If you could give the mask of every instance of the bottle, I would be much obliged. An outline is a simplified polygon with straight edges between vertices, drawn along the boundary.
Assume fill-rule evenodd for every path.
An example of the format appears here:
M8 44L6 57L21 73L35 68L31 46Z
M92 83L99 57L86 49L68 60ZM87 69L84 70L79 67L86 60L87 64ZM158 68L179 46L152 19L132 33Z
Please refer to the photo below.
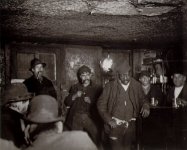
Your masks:
M151 105L154 106L155 102L155 98L153 96L151 99Z
M177 108L178 106L176 100L176 98L173 98L172 101L172 106L173 108Z

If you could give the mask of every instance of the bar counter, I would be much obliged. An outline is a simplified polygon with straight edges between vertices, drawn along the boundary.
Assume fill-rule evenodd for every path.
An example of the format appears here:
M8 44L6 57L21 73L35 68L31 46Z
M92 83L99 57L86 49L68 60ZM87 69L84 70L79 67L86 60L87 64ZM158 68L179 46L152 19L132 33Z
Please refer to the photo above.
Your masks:
M151 107L150 114L151 115L147 118L139 118L138 121L138 145L139 143L138 149L149 150L187 150L187 107L171 108L173 107L165 107L153 106L155 107Z

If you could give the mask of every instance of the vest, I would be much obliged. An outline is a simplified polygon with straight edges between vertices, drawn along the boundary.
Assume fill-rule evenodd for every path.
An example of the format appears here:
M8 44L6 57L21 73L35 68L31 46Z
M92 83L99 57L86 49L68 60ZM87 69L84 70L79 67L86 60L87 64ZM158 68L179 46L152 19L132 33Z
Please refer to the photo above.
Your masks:
M133 117L133 106L131 101L129 97L129 86L128 88L125 92L124 88L121 86L120 86L117 97L116 103L114 108L113 115L111 115L119 119L128 121L129 120Z

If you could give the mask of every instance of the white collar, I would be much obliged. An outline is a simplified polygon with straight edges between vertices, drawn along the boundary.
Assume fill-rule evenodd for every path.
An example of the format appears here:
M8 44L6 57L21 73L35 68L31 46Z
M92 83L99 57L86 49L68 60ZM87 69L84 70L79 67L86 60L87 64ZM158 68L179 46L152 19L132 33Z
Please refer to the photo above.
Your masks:
M124 89L126 92L129 86L130 82L126 85L124 85L119 79L120 83Z
M175 99L178 98L178 97L182 90L184 86L185 85L179 87L175 87L174 91L174 95Z

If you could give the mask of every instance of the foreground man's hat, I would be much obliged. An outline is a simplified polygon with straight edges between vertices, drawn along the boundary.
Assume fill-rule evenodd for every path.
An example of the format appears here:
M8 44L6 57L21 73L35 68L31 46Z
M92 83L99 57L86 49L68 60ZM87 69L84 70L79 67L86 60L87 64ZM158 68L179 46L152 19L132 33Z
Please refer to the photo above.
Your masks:
M22 83L15 83L8 85L8 86L5 90L5 91L3 95L3 104L9 104L7 103L22 101L27 100L31 98L32 98L32 94L28 92L26 86Z
M56 99L48 95L38 95L40 96L36 96L31 100L27 116L24 118L27 120L34 123L49 123L56 122L62 120L63 120L63 118L58 116L58 104L56 100Z
M29 69L31 72L32 68L34 68L36 65L41 64L42 64L44 68L46 65L46 63L41 62L38 58L34 58L33 60L32 58L30 65L30 69Z

